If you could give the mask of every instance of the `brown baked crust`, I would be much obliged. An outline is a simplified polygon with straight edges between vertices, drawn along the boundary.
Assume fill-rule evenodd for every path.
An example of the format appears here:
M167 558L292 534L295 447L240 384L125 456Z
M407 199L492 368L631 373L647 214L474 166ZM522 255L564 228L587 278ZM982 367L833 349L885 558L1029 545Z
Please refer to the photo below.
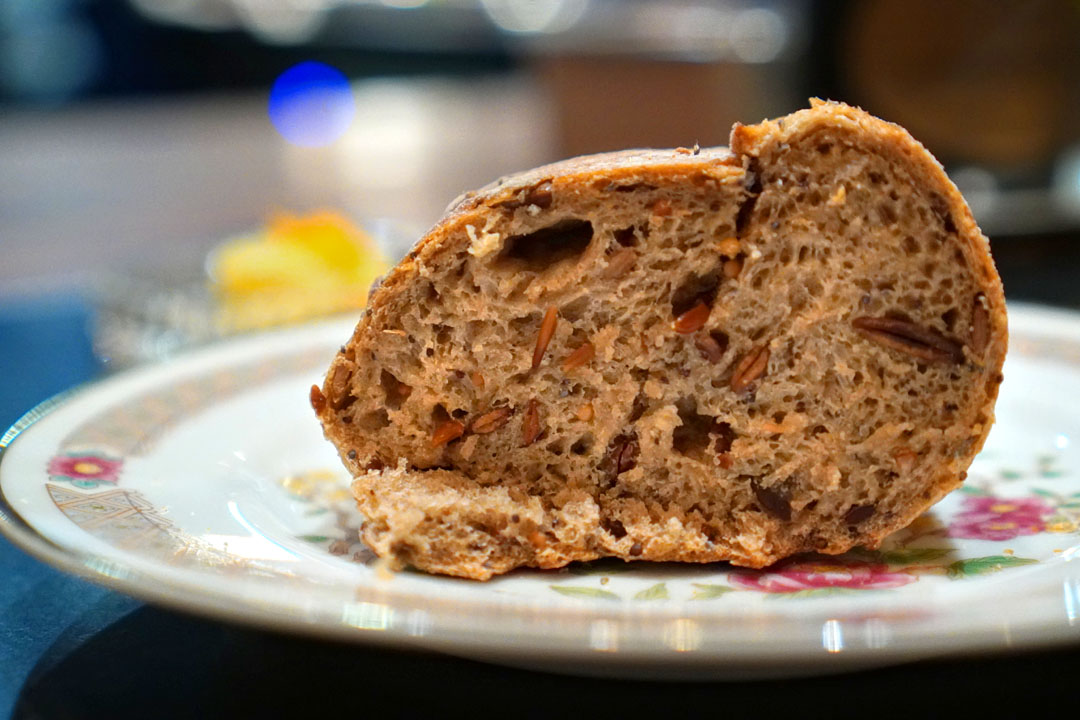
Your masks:
M371 294L368 309L312 399L323 428L355 478L354 493L368 520L362 537L379 555L426 570L480 579L520 566L553 567L604 556L763 566L799 551L842 552L857 544L873 547L957 486L989 432L1007 340L1004 298L986 240L941 165L901 128L843 104L812 101L812 108L754 126L735 126L728 148L626 151L573 159L510 176L455 201L442 219ZM510 242L567 222L589 234L587 247L549 269L504 260ZM869 255L905 266L880 287L829 257L858 251L853 224L866 231ZM560 370L553 356L528 366L548 306L559 308L551 355L559 348L561 362L589 339L588 370ZM713 283L704 327L678 302L688 272ZM671 323L635 324L649 309L648 294L665 271L671 274ZM595 321L601 303L639 303L620 321ZM671 244L685 243L685 263L644 267ZM873 425L866 436L836 413L847 392L856 405L850 422ZM569 441L591 423L597 444L575 455ZM634 277L612 281L607 274L630 254ZM632 252L613 240L619 218L625 218ZM641 358L627 357L631 333L641 334ZM460 389L474 373L487 374L490 385ZM488 344L468 345L475 324ZM703 247L701 226L722 242ZM401 353L425 347L439 352L412 358ZM732 261L738 270L728 280L719 271ZM815 392L823 397L821 408L805 407ZM466 280L476 288L475 297L459 293ZM588 421L570 418L589 404ZM937 394L943 408L921 408ZM825 200L813 194L848 187ZM851 171L865 157L872 170ZM798 288L817 283L818 295Z

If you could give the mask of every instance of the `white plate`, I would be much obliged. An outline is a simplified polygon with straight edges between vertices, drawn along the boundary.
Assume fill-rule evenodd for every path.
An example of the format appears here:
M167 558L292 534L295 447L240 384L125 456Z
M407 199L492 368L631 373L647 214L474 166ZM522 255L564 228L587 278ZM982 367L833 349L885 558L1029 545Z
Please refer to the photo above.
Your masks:
M726 566L601 562L554 572L521 571L484 583L382 570L355 538L360 519L347 495L347 478L309 409L306 393L352 328L339 322L234 340L169 362L110 378L33 410L0 440L0 528L13 542L50 564L146 600L223 619L353 641L426 648L503 663L571 673L673 678L735 678L825 673L950 654L1049 646L1080 639L1080 315L1016 306L1011 311L1012 346L998 408L998 422L965 485L877 552L852 553L839 558L804 558L761 573Z

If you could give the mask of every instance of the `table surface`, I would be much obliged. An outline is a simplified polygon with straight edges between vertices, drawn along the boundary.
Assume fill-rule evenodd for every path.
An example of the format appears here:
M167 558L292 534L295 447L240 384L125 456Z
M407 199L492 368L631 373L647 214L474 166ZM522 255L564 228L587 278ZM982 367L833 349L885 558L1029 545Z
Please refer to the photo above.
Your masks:
M321 641L244 628L153 607L51 569L0 540L0 717L53 718L90 717L235 717L327 714L341 711L397 716L475 714L549 718L573 713L588 716L683 715L748 711L834 717L912 714L992 713L1007 717L1074 708L1080 649L931 661L832 677L754 682L668 683L577 678L510 669L429 653L404 652ZM6 427L37 402L103 373L91 344L92 303L84 292L72 291L63 283L26 282L48 269L49 245L36 246L26 239L36 233L54 230L70 240L81 217L79 207L58 208L33 195L33 183L66 182L59 166L35 178L20 177L22 191L12 190L13 164L0 164L0 237L11 261L0 269L0 387L0 426ZM1080 306L1080 245L1069 236L1014 241L994 248L1011 298ZM133 220L111 247L112 259L106 262L82 248L82 265L114 262L129 245L150 256L154 249L136 242L153 218ZM8 150L12 136L45 147L24 119L0 125L0 146ZM471 172L489 172L500 163L529 164L546 150L533 145L532 154L522 152ZM172 241L190 227L175 210L159 230ZM241 221L266 199L261 194L225 219ZM516 146L513 129L504 129L501 144ZM422 222L435 205L431 202L410 219ZM223 214L203 219L207 234ZM98 208L118 197L91 198ZM256 182L256 190L273 186L265 177ZM429 190L432 196L452 194L440 187ZM225 152L216 140L206 152ZM163 112L149 124L173 117ZM193 247L183 257L204 251Z

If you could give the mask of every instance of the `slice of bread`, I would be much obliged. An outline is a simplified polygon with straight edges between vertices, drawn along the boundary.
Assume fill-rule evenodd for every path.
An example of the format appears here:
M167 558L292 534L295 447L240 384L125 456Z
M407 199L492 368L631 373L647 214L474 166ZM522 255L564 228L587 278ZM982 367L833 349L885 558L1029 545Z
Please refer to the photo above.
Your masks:
M903 129L842 104L819 102L780 120L733 128L730 148L631 151L573 159L507 178L460 199L370 296L368 310L310 398L327 434L356 480L352 489L367 519L362 538L381 556L428 571L481 579L521 566L549 568L610 555L630 560L712 562L761 567L802 550L837 554L857 545L873 547L960 484L991 426L1007 339L1004 297L987 245L963 199L933 157Z

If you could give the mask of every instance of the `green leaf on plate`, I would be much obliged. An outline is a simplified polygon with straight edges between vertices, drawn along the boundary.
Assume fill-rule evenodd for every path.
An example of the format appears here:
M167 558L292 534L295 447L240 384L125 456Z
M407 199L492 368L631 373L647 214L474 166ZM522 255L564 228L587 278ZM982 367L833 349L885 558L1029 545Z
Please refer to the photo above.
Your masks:
M937 560L947 555L952 551L948 548L916 548L881 552L881 560L888 565L906 565L924 563Z
M1045 490L1038 488L1033 488L1032 491L1035 494L1042 497L1053 499L1057 499L1058 497L1055 493Z
M731 586L721 585L692 583L696 590L690 600L706 600L720 597L735 590Z
M1010 480L1020 479L1023 475L1023 473L1019 471L1013 469L1005 468L1000 471L1000 476L1005 479Z
M1038 470L1041 477L1052 478L1063 476L1064 472L1058 465L1058 458L1052 455L1042 455L1037 460Z
M633 600L640 601L665 600L670 599L665 583L661 582L640 591L633 596Z
M950 578L955 579L996 572L1009 567L1013 567L1037 563L1037 559L998 555L956 561L948 566L947 573Z
M322 543L327 541L330 539L328 536L320 535L302 535L298 537L306 542L315 543Z
M615 593L597 588L576 586L554 585L548 586L556 592L567 597L600 599L609 600L618 600L619 596Z
M970 495L988 495L989 493L984 489L971 485L962 485L959 489L962 493ZM1007 471L1002 470L1003 477Z

